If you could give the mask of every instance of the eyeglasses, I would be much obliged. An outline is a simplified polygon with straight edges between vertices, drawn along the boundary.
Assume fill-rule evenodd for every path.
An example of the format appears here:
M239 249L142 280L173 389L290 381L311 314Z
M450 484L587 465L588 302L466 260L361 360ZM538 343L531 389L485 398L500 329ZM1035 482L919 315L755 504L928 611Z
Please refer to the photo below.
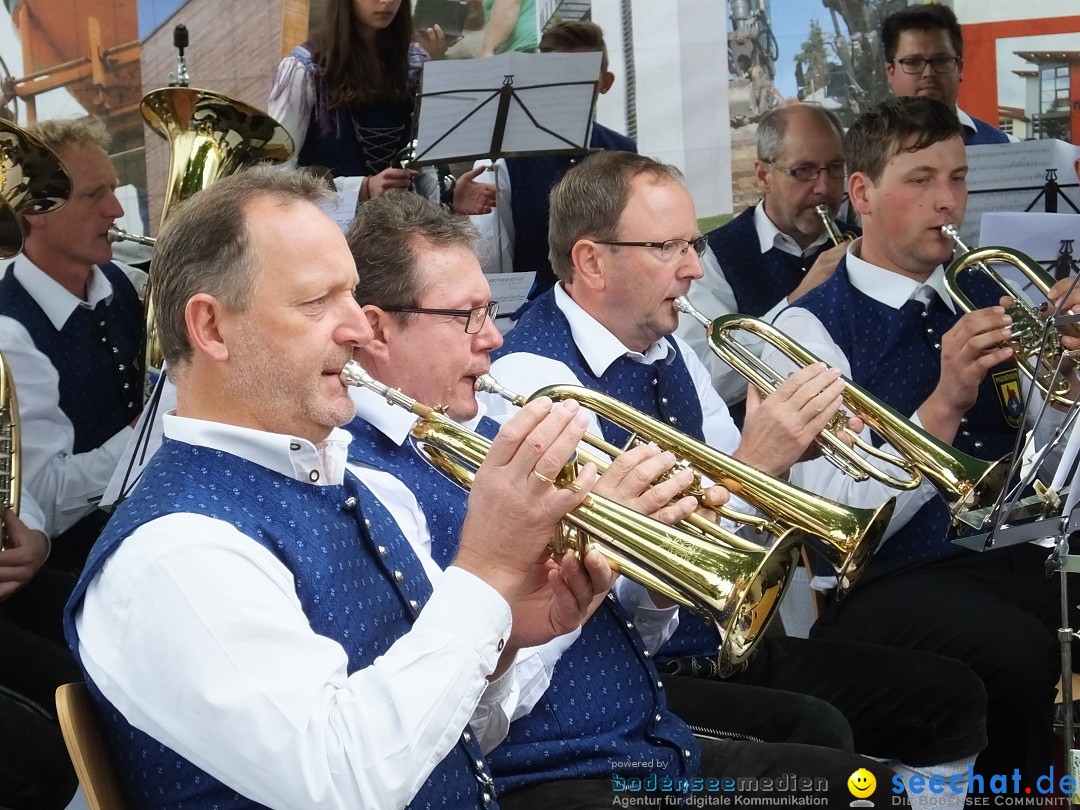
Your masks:
M703 235L692 240L680 239L671 239L661 242L644 242L601 240L591 240L596 243L610 246L641 247L656 249L662 261L667 262L685 256L691 247L699 257L703 255L707 246L707 237Z
M480 332L489 318L493 321L497 316L500 302L493 300L488 303L471 309L445 309L410 307L381 307L384 311L394 313L427 314L466 318L465 330L466 334L475 334Z
M929 59L915 56L892 60L900 65L904 73L915 75L923 73L927 64L931 65L935 74L947 74L955 71L961 59L955 56L938 56Z
M817 179L822 171L826 172L831 179L843 179L846 175L846 165L842 160L824 166L808 165L791 168L769 160L761 161L792 177L799 182L811 182Z

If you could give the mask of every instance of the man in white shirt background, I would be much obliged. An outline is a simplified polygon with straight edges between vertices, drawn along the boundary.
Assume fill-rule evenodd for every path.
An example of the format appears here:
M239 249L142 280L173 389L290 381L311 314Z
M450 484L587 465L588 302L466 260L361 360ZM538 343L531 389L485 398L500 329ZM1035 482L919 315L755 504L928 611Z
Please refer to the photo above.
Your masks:
M401 808L414 801L432 806L483 808L494 800L484 753L505 731L499 716L513 710L515 652L575 629L611 582L611 571L598 554L556 565L541 555L558 520L588 494L596 472L586 466L577 493L550 485L581 437L585 421L575 408L542 401L501 432L477 477L455 562L443 573L401 533L388 510L344 467L349 435L335 427L353 419L354 407L339 372L372 333L353 297L356 269L340 229L316 205L327 193L317 181L300 173L256 169L215 182L174 210L155 247L158 317L163 352L177 389L177 410L165 418L165 437L134 494L119 507L95 547L67 612L65 629L95 698L112 755L132 807L177 807L218 801L283 808Z
M46 513L46 534L54 540L51 565L78 572L107 515L96 507L132 431L130 426L142 410L144 318L139 296L147 276L142 271L113 262L108 230L124 212L116 196L117 174L106 151L108 136L102 123L92 120L42 121L30 131L61 159L73 184L70 198L63 207L45 214L27 214L24 252L6 265L0 283L0 349L9 365L18 395L23 449L23 476L28 491Z

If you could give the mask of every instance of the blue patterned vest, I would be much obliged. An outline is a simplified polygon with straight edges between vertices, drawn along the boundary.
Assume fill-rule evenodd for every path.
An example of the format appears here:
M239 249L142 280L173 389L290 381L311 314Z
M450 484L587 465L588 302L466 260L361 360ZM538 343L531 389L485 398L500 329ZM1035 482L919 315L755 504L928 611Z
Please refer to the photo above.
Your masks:
M708 234L708 241L735 295L739 312L760 317L789 294L802 282L807 270L824 250L831 246L827 241L812 254L805 257L795 256L773 247L762 255L754 218L755 206L747 209L729 222Z
M297 166L326 166L334 176L370 176L394 165L393 159L410 140L413 103L409 100L376 100L348 108L326 106L326 92L320 68L315 65L306 46L296 46L290 55L298 59L313 76L316 96L304 141L297 156ZM410 53L410 81L418 79L421 62L414 49Z
M94 549L65 611L65 631L70 647L79 655L74 615L90 581L121 542L139 526L161 516L183 511L226 521L274 554L293 574L299 599L314 632L340 642L348 654L349 675L369 665L408 630L431 593L431 586L416 555L380 502L349 473L343 486L316 486L287 477L234 455L166 438L147 466L138 489L117 510ZM104 722L105 733L126 794L136 808L216 807L222 810L257 806L162 744L131 726L87 677L88 685ZM409 806L416 808L482 808L492 792L482 753L468 732L434 770Z
M633 768L613 768L613 762L659 762L655 769L672 778L692 776L698 767L698 747L688 727L667 709L657 673L629 617L613 598L609 598L583 627L580 636L560 658L546 693L529 714L511 724L507 737L488 756L497 789L501 794L548 781L567 779L606 779L613 773L635 775ZM431 533L433 558L445 567L456 555L468 495L420 457L410 444L398 445L359 417L347 428L356 437L350 447L350 459L390 472L418 495ZM499 425L484 417L477 431L492 438ZM636 774L644 777L651 768Z
M494 353L495 358L516 352L530 353L558 360L570 368L582 385L609 395L704 442L702 410L692 380L683 358L677 349L671 361L650 365L636 362L624 356L617 360L600 376L594 375L575 343L567 320L556 304L553 290L541 296L507 335L503 346ZM662 649L664 656L700 654L715 655L719 647L719 637L713 624L687 611L681 611L678 630ZM601 429L607 441L621 446L630 437L625 430L601 418Z
M516 157L506 158L511 185L512 216L514 227L514 244L513 267L515 272L535 272L536 276L528 297L532 300L555 285L556 278L548 257L549 194L551 190L580 156L562 155ZM590 148L637 153L637 146L634 140L594 122L590 140Z
M354 438L349 447L349 459L388 472L405 484L421 504L431 536L431 554L435 562L443 569L450 565L456 556L466 509L467 493L415 451L410 442L399 446L382 432L358 415L346 429ZM491 440L498 433L499 425L492 419L482 417L476 427L476 432Z
M1001 130L971 115L972 120L975 125L975 130L971 131L967 127L963 127L963 139L965 146L1007 143L1009 142L1008 136Z
M0 280L0 315L11 317L26 328L36 348L49 359L59 375L59 406L72 423L74 431L73 453L82 453L97 448L129 423L142 409L142 372L145 325L142 305L132 284L120 268L110 263L99 266L113 288L111 302L100 301L94 309L78 306L59 332L40 307L16 279L10 265Z
M940 337L958 321L961 313L953 313L936 296L928 311L912 300L898 311L863 294L850 283L844 258L831 279L794 304L817 315L851 365L852 379L904 415L912 415L936 387L940 374ZM982 382L976 404L969 410L953 444L961 451L983 459L997 459L1012 451L1022 413L1019 382L1014 364L1006 363L993 368ZM888 563L903 564L961 553L962 549L947 541L945 531L949 521L947 508L941 498L932 499L874 555L878 573L889 571ZM963 287L977 307L997 305L1001 291L981 275L969 274Z

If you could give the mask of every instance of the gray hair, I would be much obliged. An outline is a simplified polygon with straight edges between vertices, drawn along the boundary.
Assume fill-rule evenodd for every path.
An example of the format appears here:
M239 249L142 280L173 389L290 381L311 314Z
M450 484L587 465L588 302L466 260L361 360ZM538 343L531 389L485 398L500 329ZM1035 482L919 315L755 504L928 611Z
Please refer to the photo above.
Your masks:
M759 122L757 133L757 159L764 162L777 161L783 148L786 135L792 118L805 113L818 117L821 122L832 127L837 136L839 142L843 144L844 132L841 123L834 113L816 104L798 104L775 109L767 113Z
M304 201L317 203L328 197L329 192L325 184L308 173L282 170L271 166L259 166L238 174L221 179L190 197L171 211L156 242L151 276L156 325L164 358L173 369L181 369L190 358L193 350L186 327L185 312L189 300L196 294L203 293L213 296L230 312L244 312L251 303L259 260L247 229L247 209L254 200L270 198L286 204Z
M27 131L55 152L69 145L84 146L97 146L107 151L111 138L103 121L93 116L72 119L53 119L40 121L27 126Z
M682 180L682 173L675 167L635 153L605 150L593 153L568 171L552 190L550 196L549 235L549 260L557 277L565 283L572 281L574 270L571 251L580 239L616 240L619 221L630 199L632 180L641 175L647 175L658 181L665 179Z

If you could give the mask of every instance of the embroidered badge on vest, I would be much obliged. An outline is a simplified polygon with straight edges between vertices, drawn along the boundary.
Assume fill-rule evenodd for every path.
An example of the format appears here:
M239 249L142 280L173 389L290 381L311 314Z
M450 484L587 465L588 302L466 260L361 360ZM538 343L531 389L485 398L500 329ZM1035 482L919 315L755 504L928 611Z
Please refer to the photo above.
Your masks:
M992 377L1005 420L1010 427L1016 428L1020 426L1023 414L1023 400L1018 378L1018 372L1015 368L994 373Z

